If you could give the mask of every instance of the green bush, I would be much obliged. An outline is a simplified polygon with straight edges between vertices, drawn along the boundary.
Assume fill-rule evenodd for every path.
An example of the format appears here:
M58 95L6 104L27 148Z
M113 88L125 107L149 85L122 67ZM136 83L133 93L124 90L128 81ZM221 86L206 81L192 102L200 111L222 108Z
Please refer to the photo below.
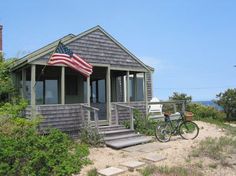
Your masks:
M1 118L0 121L0 175L69 175L73 173L78 173L82 166L89 163L87 156L89 153L88 147L86 145L76 144L65 134L55 129L51 130L48 135L40 135L37 130L37 122L28 120L21 118Z
M143 115L139 110L135 109L134 112L134 127L135 131L141 133L141 134L150 135L152 136L156 134L155 133L156 122L150 119L149 120L149 115L147 116ZM130 128L130 121L128 120L129 121L124 121L123 123L126 128Z
M80 140L81 142L89 145L92 146L96 147L103 146L104 144L103 136L100 134L99 134L97 129L96 128L92 128L89 124L85 123L84 125L83 123L83 127L80 132Z
M0 107L0 117L7 117L11 118L22 117L23 115L22 113L24 109L25 109L27 105L27 101L26 101L22 99L19 100L15 103L14 104L8 103L2 104Z
M210 121L212 120L222 122L224 121L225 115L223 112L219 111L213 107L201 105L202 104L196 104L192 103L187 106L187 110L193 113L194 115L194 120L199 120Z
M13 60L4 60L0 55L0 85L1 83L0 90L0 103L3 102L9 101L10 97L10 95L14 95L15 94L15 90L12 79L10 73L10 65L15 61Z

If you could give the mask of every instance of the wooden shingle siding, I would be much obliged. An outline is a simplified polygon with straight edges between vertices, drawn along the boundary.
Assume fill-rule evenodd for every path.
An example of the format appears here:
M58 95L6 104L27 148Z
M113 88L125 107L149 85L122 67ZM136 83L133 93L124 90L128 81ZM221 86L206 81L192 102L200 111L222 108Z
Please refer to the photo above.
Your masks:
M127 103L121 102L119 102L119 104L128 105L133 107L138 110L139 110L139 111L142 115L143 117L146 116L146 103L143 101L136 101L134 102ZM119 107L118 110L119 119L119 123L121 124L125 121L130 120L130 113L128 109L129 108ZM116 122L115 110L112 107L112 124L115 124ZM111 102L112 106L113 107L114 107L114 106Z
M41 105L36 106L36 115L40 115L42 122L40 122L39 128L42 133L47 133L48 129L51 128L55 128L59 129L64 132L77 132L80 130L83 123L82 120L81 105L79 104L69 104L67 105L45 105L39 106ZM25 112L28 117L31 115L31 106L27 107ZM84 118L86 121L87 117L87 113L88 112L84 111Z
M92 63L109 64L114 67L119 66L117 67L123 66L121 67L143 68L143 66L135 60L126 52L116 44L102 32L100 30L96 30L68 44L67 46L71 49L77 54L78 54L84 59L88 62L94 64Z
M75 53L82 57L84 60L92 64L97 64L110 65L112 69L113 68L120 68L129 70L129 69L142 71L145 72L147 71L147 68L136 59L127 51L121 47L104 33L99 29L97 29L81 37L74 40L67 44L65 45L69 48ZM41 65L47 64L47 62L51 54L49 53L39 58L32 63L35 64L43 64Z
M147 74L147 98L149 102L152 98L152 76L150 72L148 73Z

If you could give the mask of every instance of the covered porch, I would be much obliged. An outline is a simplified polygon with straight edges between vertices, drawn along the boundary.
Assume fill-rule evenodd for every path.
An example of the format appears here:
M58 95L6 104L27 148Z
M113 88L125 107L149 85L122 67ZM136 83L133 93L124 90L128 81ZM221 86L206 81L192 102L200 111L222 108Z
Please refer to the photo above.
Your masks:
M59 117L63 118L60 123L68 124L72 125L74 118L81 119L75 123L79 127L85 119L97 126L102 125L118 125L121 121L129 119L132 120L132 112L133 108L137 108L145 114L147 111L147 73L142 71L134 70L113 69L108 65L94 65L93 73L90 77L86 78L79 73L65 66L48 66L31 64L19 69L15 73L17 86L23 98L28 99L30 106L27 110L28 114L40 114L44 116L46 126L50 126L53 118L58 119ZM74 117L72 121L70 123L70 117ZM48 122L47 119L51 118Z

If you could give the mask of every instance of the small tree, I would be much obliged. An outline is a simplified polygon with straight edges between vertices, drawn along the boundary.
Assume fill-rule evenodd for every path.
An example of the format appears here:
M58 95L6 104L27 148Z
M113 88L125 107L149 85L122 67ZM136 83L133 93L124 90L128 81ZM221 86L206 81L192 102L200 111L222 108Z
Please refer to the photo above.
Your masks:
M173 95L168 98L171 100L177 101L180 100L184 100L186 103L187 106L190 102L191 104L192 98L193 97L186 95L188 94L183 93L173 92ZM177 104L177 111L182 111L182 106L181 104ZM188 109L188 106L185 107Z
M170 100L184 100L188 103L190 103L192 101L192 97L187 95L188 94L182 93L174 92L172 96L169 97Z
M10 65L11 65L13 61L11 60L5 60L2 58L0 58L0 103L5 101L9 100L9 95L14 93L14 88L12 80L10 73ZM0 57L2 57L1 55Z
M221 106L226 114L226 118L228 119L232 118L236 118L236 88L232 89L229 89L222 93L222 92L217 95L216 96L218 100L214 101L220 106Z

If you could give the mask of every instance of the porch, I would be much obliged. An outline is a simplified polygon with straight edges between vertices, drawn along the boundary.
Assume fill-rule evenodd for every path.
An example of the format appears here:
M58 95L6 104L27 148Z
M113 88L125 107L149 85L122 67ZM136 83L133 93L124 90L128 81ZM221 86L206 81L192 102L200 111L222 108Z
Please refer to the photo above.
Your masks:
M17 72L16 71L17 86L23 97L28 100L30 105L27 109L26 113L28 116L40 114L44 118L41 126L46 129L48 127L54 127L62 130L63 131L78 131L85 120L97 127L107 125L116 125L120 124L125 120L130 120L132 130L133 110L135 108L139 109L142 113L146 114L147 110L147 72L111 69L109 65L104 66L94 66L93 73L90 77L86 78L79 73L74 71L67 67L61 66L48 66L44 67L43 65L29 65Z

